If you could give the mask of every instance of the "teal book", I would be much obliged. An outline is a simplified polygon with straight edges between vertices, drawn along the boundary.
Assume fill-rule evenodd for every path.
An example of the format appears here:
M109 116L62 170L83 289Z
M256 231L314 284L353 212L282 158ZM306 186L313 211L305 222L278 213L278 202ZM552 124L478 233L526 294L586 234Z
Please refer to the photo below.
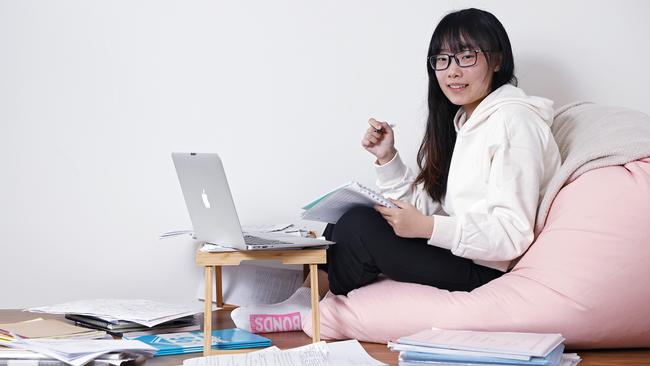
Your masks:
M131 338L126 336L125 339L132 339L140 341L153 347L157 350L154 356L159 356L203 352L204 335L204 331L193 331L191 332L171 333L163 334L147 335ZM271 345L271 340L265 337L237 328L232 329L212 330L212 343L213 349L229 350L251 348L266 347Z

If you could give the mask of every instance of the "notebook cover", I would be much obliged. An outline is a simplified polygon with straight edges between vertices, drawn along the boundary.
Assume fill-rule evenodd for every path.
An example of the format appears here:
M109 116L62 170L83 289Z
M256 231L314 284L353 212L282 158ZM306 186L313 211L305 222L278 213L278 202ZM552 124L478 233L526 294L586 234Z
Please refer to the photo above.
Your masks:
M545 357L532 357L529 361L491 357L484 357L465 355L457 355L441 354L404 351L400 352L400 360L414 362L431 363L436 362L451 365L459 364L460 365L489 365L532 366L555 366L559 365L564 349L564 345L560 344L550 353Z
M141 341L157 349L155 356L191 353L203 351L204 331L194 331L190 332L172 333L152 335L146 335L138 337L125 337L125 339L132 339ZM213 330L212 333L213 338L212 344L214 349L236 349L266 347L271 345L271 339L236 328L231 329Z

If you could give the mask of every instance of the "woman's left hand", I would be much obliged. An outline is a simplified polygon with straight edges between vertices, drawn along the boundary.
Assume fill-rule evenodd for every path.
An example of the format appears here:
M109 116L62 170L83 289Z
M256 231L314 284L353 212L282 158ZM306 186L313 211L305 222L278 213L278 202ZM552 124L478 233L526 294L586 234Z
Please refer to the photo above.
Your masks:
M400 208L389 208L375 204L374 208L383 216L393 229L396 235L407 238L423 238L430 239L433 229L433 217L427 216L423 214L412 204L397 200L391 199L389 200Z

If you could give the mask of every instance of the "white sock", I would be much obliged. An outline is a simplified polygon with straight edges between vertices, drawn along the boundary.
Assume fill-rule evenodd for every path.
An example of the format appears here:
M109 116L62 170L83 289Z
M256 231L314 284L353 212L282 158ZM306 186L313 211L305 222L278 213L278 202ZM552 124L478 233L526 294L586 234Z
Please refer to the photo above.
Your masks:
M282 302L274 304L253 305L244 307L239 307L231 312L231 316L237 328L243 329L255 333L262 333L292 331L302 330L301 325L302 321L311 309L311 289L306 287L300 287L297 291L286 300Z

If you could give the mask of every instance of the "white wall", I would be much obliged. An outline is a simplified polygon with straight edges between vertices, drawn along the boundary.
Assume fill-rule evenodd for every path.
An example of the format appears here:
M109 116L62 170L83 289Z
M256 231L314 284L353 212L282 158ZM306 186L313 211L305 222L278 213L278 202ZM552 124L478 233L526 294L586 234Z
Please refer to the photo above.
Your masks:
M156 240L160 232L191 227L170 158L171 151L218 152L222 155L242 222L250 224L297 221L300 206L322 192L351 179L373 184L371 157L359 147L359 142L369 116L398 123L398 146L407 161L413 164L426 112L426 56L429 39L437 21L450 10L474 5L491 11L503 22L512 40L520 84L527 92L555 99L557 106L578 99L626 106L649 113L650 51L649 1L346 1L259 0L237 1L66 1L0 0L0 216L0 308L24 307L86 298L107 297L138 297L177 302L193 302L200 272L192 260L196 244L187 239Z

